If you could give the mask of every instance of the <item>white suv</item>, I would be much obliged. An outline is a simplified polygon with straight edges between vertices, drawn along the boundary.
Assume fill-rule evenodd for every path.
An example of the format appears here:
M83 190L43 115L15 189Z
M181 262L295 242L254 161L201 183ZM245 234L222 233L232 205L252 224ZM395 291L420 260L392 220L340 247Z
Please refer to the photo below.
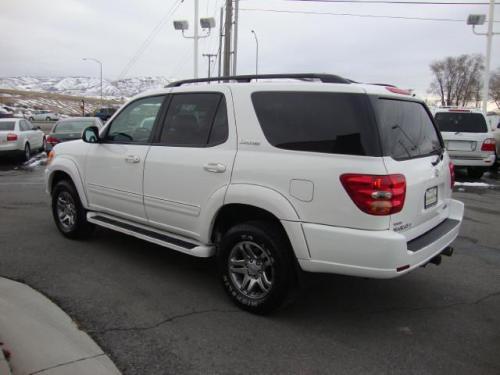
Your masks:
M323 272L375 278L395 278L429 262L439 264L442 254L451 255L451 243L457 237L463 214L463 204L451 198L453 183L453 168L428 109L422 101L395 87L357 84L335 75L279 75L251 76L230 77L227 83L203 84L201 79L173 83L163 90L138 96L122 107L99 133L97 128L86 128L81 140L56 145L50 155L46 175L47 189L52 198L52 210L58 229L69 238L87 236L94 225L105 227L198 257L217 257L220 277L229 296L242 308L257 313L264 313L280 305L296 281L300 271ZM270 78L294 78L300 81L277 81Z
M435 120L441 132L446 147L455 166L466 167L469 177L476 179L481 178L484 172L496 162L496 142L494 134L490 131L485 116L481 111L476 109L456 108L440 108L435 111Z

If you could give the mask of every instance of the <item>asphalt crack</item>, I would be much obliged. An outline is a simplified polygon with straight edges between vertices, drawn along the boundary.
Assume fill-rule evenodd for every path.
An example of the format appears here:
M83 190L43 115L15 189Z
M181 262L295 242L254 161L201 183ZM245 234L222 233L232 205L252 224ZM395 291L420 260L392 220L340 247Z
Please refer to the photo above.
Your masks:
M154 329L159 327L164 324L196 315L200 315L210 313L242 313L242 310L229 310L211 309L206 310L194 311L188 313L180 314L171 316L160 321L152 325L139 327L114 327L101 330L92 330L86 331L90 334L103 334L111 332L115 332L120 331L120 332L135 331L144 331Z
M56 368L69 365L75 363L83 361L90 359L93 359L101 356L105 356L105 353L102 353L95 355L81 358L74 360L58 364L44 369L38 370L29 374L30 375L40 374L46 371Z

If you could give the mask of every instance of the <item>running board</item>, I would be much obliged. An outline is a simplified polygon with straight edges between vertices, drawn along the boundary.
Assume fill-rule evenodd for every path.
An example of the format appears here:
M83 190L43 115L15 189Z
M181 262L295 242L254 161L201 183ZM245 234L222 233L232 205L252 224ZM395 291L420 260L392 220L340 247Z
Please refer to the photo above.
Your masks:
M215 247L195 243L178 235L169 234L159 231L151 229L143 225L116 218L109 215L92 212L87 212L87 220L92 223L113 230L136 237L143 240L197 257L212 257L215 253Z

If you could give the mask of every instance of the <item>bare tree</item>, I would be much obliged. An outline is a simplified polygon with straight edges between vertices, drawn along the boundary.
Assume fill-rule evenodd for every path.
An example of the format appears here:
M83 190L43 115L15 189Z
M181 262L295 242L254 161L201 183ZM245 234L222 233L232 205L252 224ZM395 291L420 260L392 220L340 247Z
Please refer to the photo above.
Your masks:
M465 106L472 101L476 103L480 100L481 78L484 67L483 57L480 55L462 55L457 57L446 57L445 59L432 62L430 68L434 76L430 86L430 92L439 95L443 106Z
M498 109L500 109L500 67L493 73L492 74L490 80L490 96L494 101L497 106Z

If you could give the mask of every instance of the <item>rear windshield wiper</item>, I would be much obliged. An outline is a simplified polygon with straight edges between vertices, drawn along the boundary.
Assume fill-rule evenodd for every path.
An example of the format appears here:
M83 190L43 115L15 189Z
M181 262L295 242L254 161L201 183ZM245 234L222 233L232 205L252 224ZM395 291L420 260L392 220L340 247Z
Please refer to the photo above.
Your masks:
M430 153L430 155L436 155L438 156L436 160L430 163L434 166L436 166L443 158L444 152L444 148L440 147L442 148L432 150Z

